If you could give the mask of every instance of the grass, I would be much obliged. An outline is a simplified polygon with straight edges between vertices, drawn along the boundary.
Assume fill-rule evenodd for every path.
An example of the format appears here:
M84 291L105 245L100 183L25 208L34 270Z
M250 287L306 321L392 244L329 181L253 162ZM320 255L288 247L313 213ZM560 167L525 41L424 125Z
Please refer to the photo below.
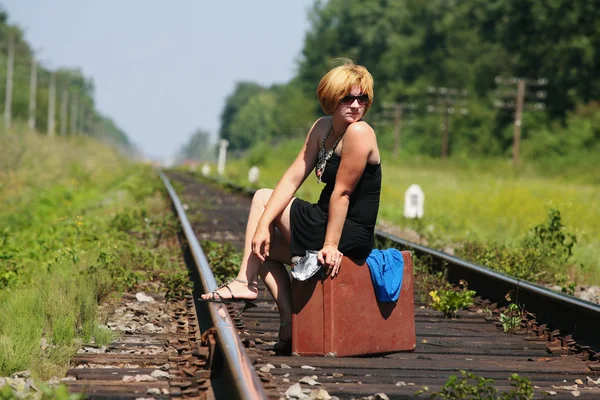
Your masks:
M114 339L114 334L104 326L106 316L99 315L98 305L103 301L133 287L139 282L179 268L179 264L164 241L175 233L174 220L167 206L160 181L150 167L132 163L111 148L89 138L51 138L22 132L0 137L0 281L0 376L29 369L35 378L46 380L53 376L63 376L69 365L69 361L81 344L88 343L106 345Z
M516 246L532 227L544 222L551 208L559 209L566 229L576 235L578 241L573 249L575 270L564 271L572 278L590 284L600 284L600 177L597 168L583 168L578 164L573 172L566 166L560 170L549 168L547 163L526 163L515 169L509 159L474 159L456 157L444 160L413 156L403 154L394 162L386 149L381 149L383 180L379 219L401 227L414 229L427 240L431 247L443 248L449 245L456 247L467 241L510 246ZM259 160L260 174L259 182L253 187L273 187L294 158L302 143L297 140L283 143L276 148L267 148L268 154L258 155L254 149L248 158L233 160L229 157L225 177L250 187L247 176L251 160ZM419 184L425 193L425 216L420 220L403 218L404 192L412 184ZM322 187L311 174L296 196L315 202ZM564 160L556 160L558 164L565 165ZM592 159L588 165L595 165Z

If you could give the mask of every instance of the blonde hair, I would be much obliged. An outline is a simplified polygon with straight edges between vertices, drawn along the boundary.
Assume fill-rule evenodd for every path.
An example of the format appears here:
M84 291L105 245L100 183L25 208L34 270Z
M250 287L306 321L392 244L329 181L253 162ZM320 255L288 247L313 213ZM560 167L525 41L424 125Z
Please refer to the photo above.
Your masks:
M365 107L364 115L366 114L371 106L374 98L373 89L373 79L370 73L365 67L355 64L352 60L344 58L337 58L334 62L342 62L342 64L330 70L321 80L317 89L317 95L322 108L327 115L332 115L335 111L340 100L351 92L352 88L356 86L360 87L362 94L368 95L368 101Z

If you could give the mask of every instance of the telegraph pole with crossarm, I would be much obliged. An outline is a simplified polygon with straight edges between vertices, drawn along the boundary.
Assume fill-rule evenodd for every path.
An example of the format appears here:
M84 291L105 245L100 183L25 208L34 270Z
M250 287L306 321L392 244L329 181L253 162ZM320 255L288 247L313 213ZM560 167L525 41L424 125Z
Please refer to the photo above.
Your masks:
M441 157L447 159L449 152L449 134L450 116L458 111L461 115L466 115L470 112L467 107L467 101L468 91L465 89L458 89L442 87L428 87L428 99L427 112L431 113L435 113L443 115L442 132Z
M496 90L496 99L493 104L498 108L514 110L514 129L512 153L514 166L518 166L520 162L520 147L521 131L523 112L525 108L537 110L541 110L545 109L544 101L547 96L547 92L540 89L548 84L548 80L544 78L535 79L519 77L504 78L497 76L494 82L503 89ZM536 89L532 92L526 92L526 87L532 87Z

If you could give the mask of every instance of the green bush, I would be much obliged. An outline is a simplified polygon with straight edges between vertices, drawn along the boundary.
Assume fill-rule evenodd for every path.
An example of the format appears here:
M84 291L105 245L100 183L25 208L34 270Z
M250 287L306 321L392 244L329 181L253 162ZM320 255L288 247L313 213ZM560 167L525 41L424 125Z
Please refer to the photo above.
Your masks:
M565 279L565 266L569 265L572 255L573 247L577 242L576 236L572 233L566 231L561 219L560 212L553 208L549 210L547 222L535 226L513 247L491 243L487 244L467 242L459 249L458 254L462 257L519 279L544 283L562 283Z

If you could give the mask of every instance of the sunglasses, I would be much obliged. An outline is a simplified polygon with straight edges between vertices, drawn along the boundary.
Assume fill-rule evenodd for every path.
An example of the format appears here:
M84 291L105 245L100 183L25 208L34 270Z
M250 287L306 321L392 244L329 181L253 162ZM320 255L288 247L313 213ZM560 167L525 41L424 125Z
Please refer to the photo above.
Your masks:
M362 94L357 96L351 95L347 95L340 100L340 104L346 105L350 105L354 103L355 100L358 101L358 104L363 105L367 104L370 97L366 94Z

